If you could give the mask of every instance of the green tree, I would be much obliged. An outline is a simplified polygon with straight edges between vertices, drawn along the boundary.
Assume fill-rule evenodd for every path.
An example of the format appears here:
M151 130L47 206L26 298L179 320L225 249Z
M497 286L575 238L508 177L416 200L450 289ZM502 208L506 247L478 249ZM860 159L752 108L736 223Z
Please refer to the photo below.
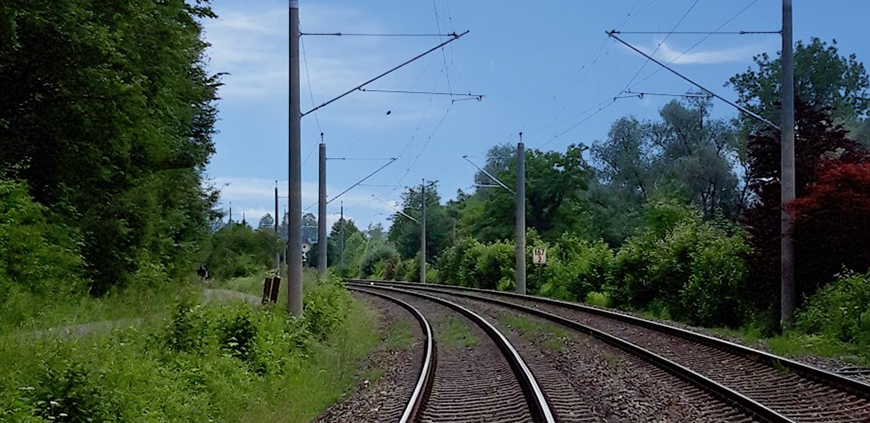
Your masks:
M596 141L592 148L592 156L597 167L597 177L588 193L592 212L592 237L601 237L612 245L618 245L642 224L641 209L646 202L664 198L681 198L696 205L708 219L720 213L728 217L737 217L745 199L735 169L746 164L733 122L722 119L713 119L710 115L710 99L689 99L667 103L660 111L660 120L642 122L632 117L621 118L614 123L605 141Z
M794 57L795 96L818 110L828 110L834 123L842 125L850 131L850 136L865 145L870 144L870 133L864 129L870 108L870 81L863 63L859 62L855 54L841 55L838 49L836 39L829 44L817 38L812 38L808 44L798 41L795 46ZM734 87L738 95L738 103L774 122L779 122L780 116L779 112L781 61L780 57L772 58L765 53L754 57L755 69L751 68L730 78L728 84ZM748 128L746 133L753 132L758 129L760 124L745 116L743 119Z
M565 153L532 149L526 150L526 220L529 227L533 228L547 238L555 238L567 231L583 230L585 226L585 201L581 193L588 188L587 182L591 172L583 156L585 146L570 145ZM459 198L464 204L451 205L452 209L461 210L456 230L461 234L470 235L482 242L491 242L510 239L514 237L515 205L515 195L501 188L480 188L472 195ZM497 146L489 150L485 169L510 187L516 179L516 166L515 151L509 146ZM476 182L493 184L484 173L479 173L475 177Z
M13 177L27 181L33 199L59 212L60 219L83 234L82 251L92 294L106 293L110 288L143 279L143 271L170 277L188 272L198 264L197 247L206 235L217 193L206 186L202 174L214 148L212 137L216 115L215 102L220 77L206 72L201 20L214 17L206 2L84 2L69 0L46 2L15 0L3 4L0 18L0 166L11 170Z
M334 223L328 237L327 251L328 263L331 265L337 265L343 261L343 254L347 254L348 244L348 240L354 235L361 232L352 220L341 218ZM317 250L316 247L312 249Z
M366 231L366 235L369 240L374 241L383 241L385 237L385 231L381 223L370 223Z
M425 189L427 236L426 240L427 252L427 261L433 262L438 257L440 253L450 245L452 236L453 222L447 214L446 209L441 203L436 181L428 181ZM403 258L412 258L420 252L420 224L396 212L390 218L392 223L386 239L394 244ZM402 196L402 212L420 221L422 214L422 195L420 187L410 187Z
M259 220L258 227L259 230L274 230L274 226L275 222L271 214L268 213Z
M712 106L709 98L701 99L689 99L682 102L674 100L664 106L660 111L661 121L652 123L649 128L652 148L656 150L654 165L657 185L671 184L671 189L678 192L702 210L707 218L712 218L718 210L731 217L736 214L739 202L738 179L734 171L739 148L735 129L731 121L723 119L711 119L710 114Z
M646 131L643 123L632 117L623 117L613 123L606 140L593 142L591 154L596 164L596 176L593 180L588 195L592 213L592 236L600 237L612 245L620 245L625 238L631 235L641 222L641 207L655 188L653 180L653 155L650 144L644 139Z

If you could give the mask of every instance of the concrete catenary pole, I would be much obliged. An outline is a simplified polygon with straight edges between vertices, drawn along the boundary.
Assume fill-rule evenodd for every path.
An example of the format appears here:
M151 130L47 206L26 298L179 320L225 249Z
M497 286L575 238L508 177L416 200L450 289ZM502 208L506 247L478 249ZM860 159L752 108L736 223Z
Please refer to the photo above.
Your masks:
M526 294L526 245L525 210L525 176L524 143L520 141L517 147L516 204L516 214L515 218L516 228L516 290L518 294ZM520 138L522 141L522 133L520 133Z
M298 0L289 0L290 31L289 36L290 63L289 84L289 178L288 199L289 207L287 253L288 273L287 277L288 313L294 316L301 316L303 311L302 270L302 242L301 227L302 223L301 184L301 119L300 94L299 39L300 35L299 26L299 13Z
M319 148L319 169L318 210L318 261L317 266L319 279L325 279L327 275L327 268L328 264L327 259L328 251L326 205L326 147L325 143L320 143Z
M793 242L792 235L792 217L785 211L785 206L795 198L795 160L794 143L795 133L794 110L793 42L792 23L792 0L783 0L782 15L783 22L782 29L782 40L781 125L781 257L781 322L783 330L790 329L794 323L795 295Z
M343 267L344 243L345 239L344 238L344 232L345 224L344 215L343 202L342 200L340 211L340 241L339 254L340 252L339 261L339 265Z
M420 274L420 283L426 283L426 255L427 257L426 248L426 205L425 182L423 178L421 188L421 206L422 210L421 217L421 251Z
M279 207L278 182L276 179L275 184L275 189L274 196L275 194L274 210L275 214L274 223L274 227L275 235L280 239L278 214L279 212ZM275 267L277 271L280 271L280 247L275 255Z

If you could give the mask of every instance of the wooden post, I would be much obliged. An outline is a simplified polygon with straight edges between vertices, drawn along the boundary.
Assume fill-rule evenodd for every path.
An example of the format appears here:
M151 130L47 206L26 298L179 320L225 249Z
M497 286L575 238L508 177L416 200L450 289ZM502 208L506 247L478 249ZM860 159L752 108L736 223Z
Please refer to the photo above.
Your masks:
M272 278L270 277L266 277L264 283L263 293L262 300L262 304L266 304L270 299L270 295L272 286Z
M271 291L271 302L276 303L277 303L278 297L279 288L280 288L281 279L279 276L275 276L273 279Z

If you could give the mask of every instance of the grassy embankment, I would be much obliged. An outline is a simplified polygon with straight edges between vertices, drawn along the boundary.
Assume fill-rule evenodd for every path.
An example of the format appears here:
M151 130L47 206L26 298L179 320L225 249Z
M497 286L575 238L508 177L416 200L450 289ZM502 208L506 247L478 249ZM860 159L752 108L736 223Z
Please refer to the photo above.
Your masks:
M7 421L224 421L308 421L339 398L344 391L356 384L358 363L374 348L378 340L373 316L352 298L344 288L335 282L318 285L307 284L306 318L298 320L288 318L280 305L253 309L241 303L201 305L195 291L186 293L179 303L168 293L165 301L143 301L121 296L103 301L98 308L86 303L80 310L73 305L57 308L75 316L111 318L119 314L94 312L110 305L127 304L149 304L121 314L131 317L144 310L175 309L163 317L110 331L97 331L79 338L61 339L52 336L30 337L21 330L4 333L0 342L0 420Z

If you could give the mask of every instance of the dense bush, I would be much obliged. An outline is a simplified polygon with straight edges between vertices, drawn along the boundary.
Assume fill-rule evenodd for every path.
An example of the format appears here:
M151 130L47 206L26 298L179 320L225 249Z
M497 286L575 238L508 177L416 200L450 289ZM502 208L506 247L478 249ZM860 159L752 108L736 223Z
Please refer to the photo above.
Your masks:
M395 247L390 244L382 242L373 242L362 258L359 277L389 280L395 279L396 269L400 260L399 254Z
M472 286L475 268L478 258L482 252L482 244L478 241L472 238L461 238L452 246L444 251L439 258L436 266L440 273L440 281L446 284L464 286Z
M515 251L515 245L511 242L496 242L491 244L478 246L480 252L477 256L477 261L470 276L471 280L471 286L478 288L488 289L511 290L515 289L515 266L516 262Z
M407 281L420 281L420 258L419 254L415 257L410 259L402 260L397 267L396 276L396 280Z
M609 280L611 268L614 257L613 253L603 241L592 242L584 240L574 235L565 234L555 245L538 244L533 247L542 247L547 249L547 264L543 266L537 266L527 271L531 286L533 281L540 287L539 291L540 295L567 300L583 300L591 291L600 292ZM531 264L531 254L526 261Z
M844 342L855 343L865 348L870 346L870 274L847 273L842 275L834 282L821 289L817 294L808 299L804 308L797 313L796 328L806 333L822 335L829 338Z
M645 228L626 242L616 255L611 276L612 282L609 291L616 306L633 309L652 309L666 316L700 325L740 325L745 314L741 300L745 272L744 258L749 251L741 231L732 224L703 220L699 211L672 201L663 201L651 204L647 207Z
M48 421L70 422L91 421L112 421L118 414L120 407L117 398L113 398L104 385L105 376L88 370L79 362L61 358L57 363L44 363L44 372L41 376L41 383L28 393L32 399L36 400L33 405L33 414Z
M306 293L304 300L304 319L307 330L318 339L325 339L347 316L347 312L351 298L348 292L337 278L332 278L327 281L322 281L317 288Z
M17 325L40 311L48 301L65 300L74 295L84 293L87 288L83 278L84 266L79 250L81 238L76 230L58 222L47 208L33 201L29 194L25 183L0 179L0 306L3 310L2 321ZM42 304L34 308L34 304Z
M212 235L206 261L206 266L211 277L222 279L251 276L265 267L274 266L274 257L281 247L281 240L271 231L252 230L249 226L240 224L232 224L222 228Z
M512 289L515 276L515 248L512 242L497 242L489 244L484 244L472 239L462 239L453 246L444 251L434 267L437 272L437 279L448 284L488 289Z

